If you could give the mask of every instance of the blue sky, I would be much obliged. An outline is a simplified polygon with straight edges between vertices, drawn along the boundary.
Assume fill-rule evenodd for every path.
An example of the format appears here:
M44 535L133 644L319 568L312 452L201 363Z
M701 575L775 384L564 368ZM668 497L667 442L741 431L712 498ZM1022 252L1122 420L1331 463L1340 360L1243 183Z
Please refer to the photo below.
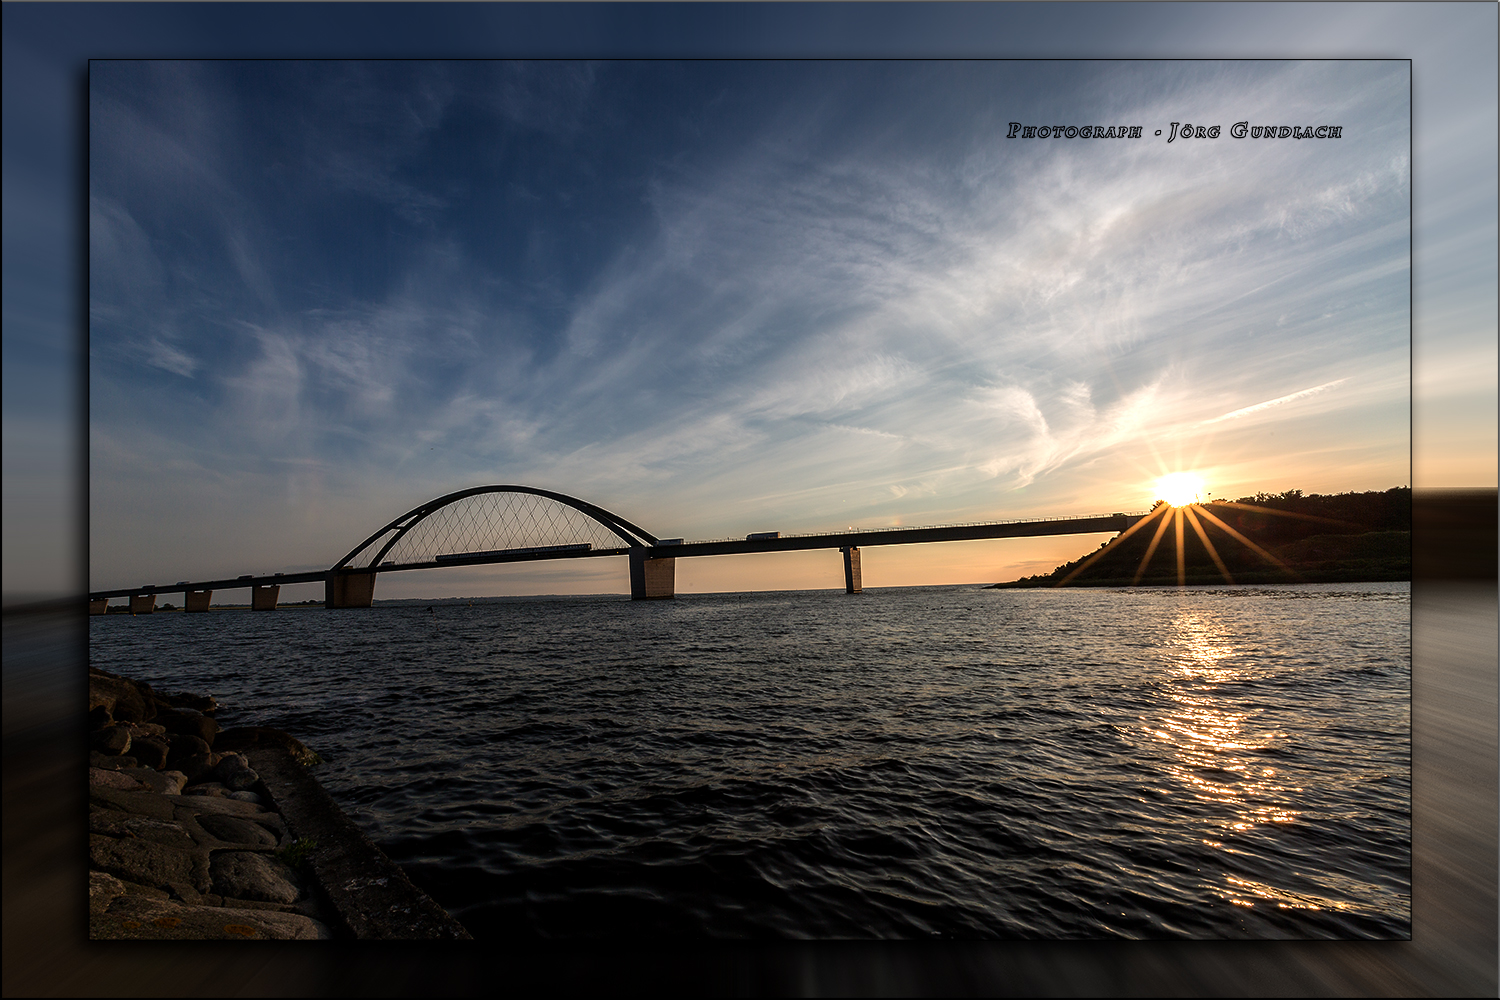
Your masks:
M698 537L1145 508L1158 474L1195 468L1218 496L1294 487L1325 492L1411 484L1411 65L1401 59L1329 61L931 61L93 62L87 84L89 578L92 587L328 565L377 524L431 496L485 482L529 483L596 501L658 534ZM1096 540L894 548L866 558L866 584L976 582L1046 569ZM1484 278L1456 271L1431 344L1460 343L1417 370L1418 409L1425 388L1467 428L1494 379L1474 375ZM679 575L679 590L838 585L837 554L717 560ZM426 593L623 590L625 572L601 565L402 582ZM1342 125L1341 140L1165 140L1171 122ZM1140 140L1005 139L1010 123L1143 126ZM1448 448L1432 467L1442 486L1494 482L1494 452ZM7 484L14 414L7 375ZM7 313L15 286L7 220ZM1475 242L1473 222L1446 237Z

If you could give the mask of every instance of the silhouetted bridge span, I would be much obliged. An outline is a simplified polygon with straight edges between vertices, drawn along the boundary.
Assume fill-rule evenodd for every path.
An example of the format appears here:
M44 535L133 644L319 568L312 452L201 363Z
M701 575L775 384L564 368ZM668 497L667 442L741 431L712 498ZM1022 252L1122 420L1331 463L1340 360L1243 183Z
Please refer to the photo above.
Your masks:
M578 498L527 486L499 485L467 489L430 500L381 527L327 570L256 575L163 585L154 584L90 592L90 613L103 614L110 598L129 597L133 613L151 612L159 593L183 593L186 611L206 611L214 591L249 589L253 610L274 609L282 585L323 581L327 608L370 607L377 574L412 570L559 559L628 556L632 599L672 598L675 594L675 560L688 557L835 548L843 553L846 592L862 592L860 547L872 546L1124 531L1147 515L1136 512L911 527L851 528L837 532L789 534L766 530L735 538L688 541L680 538L658 538L617 515Z

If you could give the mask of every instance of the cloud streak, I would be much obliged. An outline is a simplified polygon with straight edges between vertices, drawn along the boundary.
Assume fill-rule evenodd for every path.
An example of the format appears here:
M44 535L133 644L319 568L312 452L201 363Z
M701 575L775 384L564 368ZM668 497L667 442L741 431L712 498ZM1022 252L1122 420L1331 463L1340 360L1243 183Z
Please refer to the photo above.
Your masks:
M1350 380L1342 378L1228 412L1203 422L1207 425L1238 419L1298 400L1306 398L1323 392Z

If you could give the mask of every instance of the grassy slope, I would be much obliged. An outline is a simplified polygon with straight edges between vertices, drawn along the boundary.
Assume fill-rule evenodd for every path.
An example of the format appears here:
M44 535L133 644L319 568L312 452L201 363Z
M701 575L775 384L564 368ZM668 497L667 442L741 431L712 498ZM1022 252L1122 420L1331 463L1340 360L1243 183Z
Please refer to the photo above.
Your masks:
M1411 579L1411 490L1402 488L1381 492L1305 496L1299 491L1206 504L1203 508L1276 560L1269 559L1200 514L1199 519L1210 542L1235 583L1340 582L1404 580ZM1084 567L1096 551L1057 568L1052 573L994 585L1000 587L1053 587L1075 572L1069 586L1118 586L1132 584L1158 526L1152 521L1129 538L1100 546L1109 550ZM1224 583L1225 577L1191 525L1183 522L1184 582L1191 584ZM1139 585L1174 585L1178 583L1175 529L1169 524L1139 579Z

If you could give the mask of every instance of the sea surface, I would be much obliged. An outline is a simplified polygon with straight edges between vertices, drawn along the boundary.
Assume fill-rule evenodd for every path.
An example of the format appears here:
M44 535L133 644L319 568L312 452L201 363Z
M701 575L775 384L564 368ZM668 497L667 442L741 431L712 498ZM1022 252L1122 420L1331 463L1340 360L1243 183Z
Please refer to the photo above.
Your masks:
M695 938L1406 939L1411 933L1411 608L1409 583L1031 591L949 587L695 595L654 603L613 596L386 603L364 610L295 609L90 618L90 662L165 689L214 694L221 726L272 725L298 736L325 760L313 773L349 815L479 939Z

